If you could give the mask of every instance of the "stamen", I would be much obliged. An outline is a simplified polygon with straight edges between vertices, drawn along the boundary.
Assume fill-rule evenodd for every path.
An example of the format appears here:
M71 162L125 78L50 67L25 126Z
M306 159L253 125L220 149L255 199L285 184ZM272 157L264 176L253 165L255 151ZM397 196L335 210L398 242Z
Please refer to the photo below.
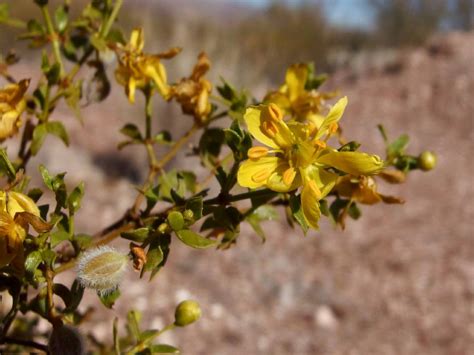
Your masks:
M337 132L339 127L337 123L334 123L330 124L328 128L329 134L333 134Z
M247 154L249 159L258 159L267 155L269 151L268 148L259 146L255 147L253 147L248 150Z
M272 173L272 171L267 169L266 170L262 170L256 173L252 176L252 180L256 183L262 183L266 181Z
M317 196L318 201L321 198L322 194L315 181L314 180L310 180L307 182L309 187L312 191L315 196Z
M276 104L272 103L270 103L268 107L268 114L269 118L275 122L278 122L282 120L283 119L283 115L280 109Z
M327 146L325 142L320 140L313 140L313 144L316 146L317 146L322 149L326 148L326 146Z
M285 185L290 186L293 182L296 176L296 171L294 168L290 167L283 173L283 181Z
M262 122L262 130L264 134L271 138L275 137L278 132L278 127L272 122L268 120Z

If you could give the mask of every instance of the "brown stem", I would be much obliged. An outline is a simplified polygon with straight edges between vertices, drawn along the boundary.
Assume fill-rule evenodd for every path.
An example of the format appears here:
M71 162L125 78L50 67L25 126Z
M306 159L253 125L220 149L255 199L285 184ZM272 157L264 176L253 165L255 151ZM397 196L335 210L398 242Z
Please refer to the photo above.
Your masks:
M11 337L5 337L1 339L0 340L0 344L11 344L20 345L40 350L48 354L49 352L48 346L29 340L16 339Z

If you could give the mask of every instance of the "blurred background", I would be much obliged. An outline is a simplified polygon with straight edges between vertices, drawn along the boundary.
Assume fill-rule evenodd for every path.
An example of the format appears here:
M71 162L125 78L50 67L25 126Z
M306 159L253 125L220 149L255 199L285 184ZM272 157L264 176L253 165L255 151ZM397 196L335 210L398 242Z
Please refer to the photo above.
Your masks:
M86 291L85 309L92 306L96 310L80 329L101 341L112 341L112 319L117 315L123 318L130 307L144 312L143 326L160 328L173 319L174 306L183 299L194 298L202 304L203 318L195 325L164 334L162 341L179 346L186 354L474 354L474 205L473 170L474 68L474 6L472 0L319 0L309 1L231 0L126 0L119 21L127 33L137 25L145 28L146 52L155 53L176 45L184 48L183 53L166 64L171 82L189 75L199 52L205 50L213 63L209 77L217 84L220 76L239 88L246 88L258 99L283 82L286 68L292 63L314 61L318 71L332 75L322 89L339 91L350 98L343 124L347 137L364 142L362 149L384 155L383 143L375 125L383 123L392 139L405 132L413 139L408 150L414 154L429 148L438 154L439 166L430 173L413 172L404 186L380 186L380 191L406 198L404 206L389 205L364 208L360 221L349 221L346 231L337 230L326 220L319 231L304 237L300 231L289 229L283 220L266 223L267 240L264 245L251 229L245 226L236 246L227 251L195 251L174 242L168 264L150 284L131 271L122 289L122 296L112 311L104 309L92 292ZM143 101L139 98L133 107L128 103L121 87L113 84L111 95L100 105L83 107L84 125L75 120L65 106L54 114L66 122L73 142L67 151L56 139L48 137L45 149L31 162L30 173L35 174L41 161L53 172L68 171L67 180L71 187L84 179L87 193L77 220L79 230L93 234L122 215L135 198L134 184L139 184L147 170L145 153L133 147L117 153L115 146L121 140L118 130L125 122L142 122ZM39 53L11 40L19 33L1 26L0 54L15 47L23 60L11 68L13 77L38 79ZM191 125L191 118L182 116L178 107L156 99L156 130L167 129L178 135ZM7 0L15 16L24 19L41 16L30 1ZM206 171L184 152L172 164L204 175ZM71 13L78 12L86 1L71 0ZM115 63L112 59L108 69L112 81ZM128 243L117 242L117 247L126 251ZM64 282L71 282L75 274L64 275ZM17 142L11 141L8 148L16 151Z

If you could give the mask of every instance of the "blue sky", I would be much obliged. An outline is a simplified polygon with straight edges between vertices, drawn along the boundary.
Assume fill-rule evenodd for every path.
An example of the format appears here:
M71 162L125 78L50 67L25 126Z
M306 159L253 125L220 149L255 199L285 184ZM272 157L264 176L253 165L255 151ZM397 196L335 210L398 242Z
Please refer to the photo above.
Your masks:
M338 25L353 27L360 27L365 28L370 27L373 19L373 15L366 4L366 0L324 0L324 7L330 21ZM260 7L267 5L273 0L223 0L225 1ZM302 2L311 3L311 0L285 0L286 3L298 5L297 4Z

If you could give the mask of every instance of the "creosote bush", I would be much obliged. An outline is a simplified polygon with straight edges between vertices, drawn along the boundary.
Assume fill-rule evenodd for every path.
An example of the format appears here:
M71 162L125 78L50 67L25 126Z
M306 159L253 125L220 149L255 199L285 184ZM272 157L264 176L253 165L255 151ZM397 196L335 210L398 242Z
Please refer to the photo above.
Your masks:
M92 0L76 19L69 16L68 1L53 9L47 0L35 0L43 20L32 19L26 23L10 17L7 4L0 4L0 23L18 28L20 40L27 41L32 49L42 48L40 81L34 83L28 78L15 78L9 68L21 59L11 53L0 58L0 74L4 82L0 89L0 171L3 177L0 193L0 290L12 300L11 308L1 321L0 346L6 353L34 348L55 354L76 353L95 350L107 353L176 353L178 348L158 342L161 333L196 322L202 315L197 301L185 301L176 306L174 322L160 330L140 328L140 313L130 310L126 319L126 335L118 330L119 318L111 326L112 341L107 344L87 344L80 325L85 315L78 309L86 287L95 291L104 306L111 308L120 295L120 284L126 268L135 269L138 277L151 280L166 263L173 238L194 249L213 248L221 250L236 246L241 223L248 223L264 242L265 236L261 223L278 217L275 209L284 209L287 224L306 233L317 231L322 217L344 229L346 218L358 219L361 215L360 205L401 204L403 199L378 192L378 183L403 184L407 174L415 169L428 170L435 168L437 158L431 151L409 156L407 134L391 141L381 124L379 129L387 151L384 158L360 150L361 144L342 134L340 121L350 100L346 97L321 89L327 76L316 73L312 63L290 65L280 88L270 88L262 100L223 81L214 85L206 77L212 62L203 51L198 57L195 66L178 78L168 78L165 64L180 53L180 47L156 55L145 50L145 33L139 28L124 36L117 20L123 0ZM144 95L143 118L136 117L119 130L125 137L117 149L125 149L131 145L141 146L148 158L148 173L133 203L120 219L91 236L76 230L74 220L80 204L87 187L82 183L71 189L66 185L66 173L54 174L40 164L43 186L30 186L29 161L41 150L48 135L54 135L69 146L68 132L55 111L59 103L65 102L76 116L88 120L80 114L81 103L92 98L97 105L107 98L111 85L122 85L127 100L134 106L136 95ZM156 131L160 118L153 114L152 99L160 95L163 104L179 104L191 127L178 138L165 131ZM199 144L191 151L197 162L209 169L209 176L199 181L192 171L181 169L168 169L167 165L195 134L199 136ZM57 283L56 276L74 267L78 276L71 286ZM118 238L130 241L128 250L117 250L106 245ZM81 75L84 67L94 70L95 85L86 85ZM36 318L45 318L51 325L49 334L39 333ZM18 135L20 139L19 151L15 154L9 147L9 139ZM56 197L53 203L45 204L41 199L46 189ZM207 187L215 178L220 189L216 195L210 195ZM115 65L115 79L108 78L106 66ZM168 149L162 157L156 154L158 145ZM64 243L73 253L65 254ZM107 59L116 55L116 63Z

